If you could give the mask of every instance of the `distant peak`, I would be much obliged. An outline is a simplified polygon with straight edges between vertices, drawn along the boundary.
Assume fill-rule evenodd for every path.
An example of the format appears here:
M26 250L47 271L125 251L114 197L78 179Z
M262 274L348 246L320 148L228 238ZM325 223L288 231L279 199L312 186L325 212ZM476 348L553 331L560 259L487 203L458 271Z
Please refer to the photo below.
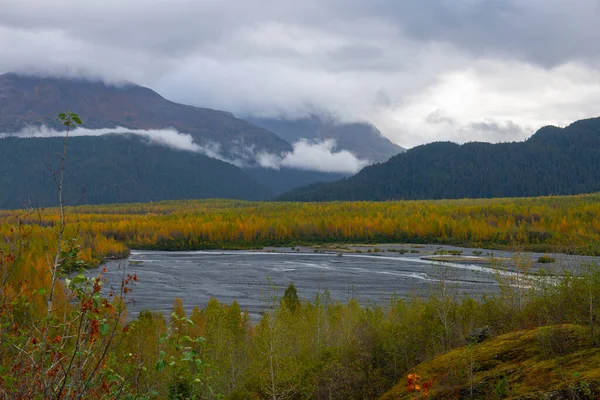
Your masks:
M42 82L66 82L77 83L96 84L111 87L124 88L135 87L144 88L130 81L122 80L107 79L92 75L88 75L81 73L78 74L74 73L45 73L34 71L24 71L22 72L7 72L0 75L0 80L9 81L28 81L33 82L37 81Z
M33 90L38 86L54 86L69 90L97 92L98 91L125 91L140 96L148 98L163 99L161 95L152 89L127 81L115 81L105 80L98 77L88 76L65 76L24 72L9 72L0 75L0 85L18 88L22 90Z

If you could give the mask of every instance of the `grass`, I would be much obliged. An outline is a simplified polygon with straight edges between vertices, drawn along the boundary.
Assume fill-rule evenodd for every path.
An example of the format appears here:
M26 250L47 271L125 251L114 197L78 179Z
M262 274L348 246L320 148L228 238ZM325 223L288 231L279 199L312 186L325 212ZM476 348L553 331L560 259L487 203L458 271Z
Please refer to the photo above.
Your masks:
M473 390L473 398L499 399L504 398L596 398L600 392L600 349L593 346L589 337L589 331L586 327L573 325L557 325L502 335L471 346L467 346L456 349L417 366L414 370L424 381L432 379L434 384L430 390L430 399L471 398L471 386ZM400 379L399 383L382 397L381 400L420 398L407 391L405 379Z
M434 255L449 255L458 256L462 254L464 252L460 250L439 250L434 252Z

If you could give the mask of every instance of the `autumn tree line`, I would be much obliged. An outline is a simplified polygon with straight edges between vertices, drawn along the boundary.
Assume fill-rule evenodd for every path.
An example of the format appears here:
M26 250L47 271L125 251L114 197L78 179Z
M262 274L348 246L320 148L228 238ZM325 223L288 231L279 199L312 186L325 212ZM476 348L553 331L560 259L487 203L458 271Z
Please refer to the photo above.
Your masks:
M344 242L365 243L432 243L494 248L510 248L517 234L526 234L525 249L534 251L594 255L600 254L600 194L574 196L501 199L476 199L432 201L297 203L253 202L226 200L175 201L99 206L83 206L67 208L71 235L77 234L85 262L96 265L106 257L123 257L128 248L174 250L238 248L258 248L269 245L288 245ZM56 225L58 217L55 209L46 209L36 214L31 226L51 227ZM16 220L17 213L13 211L0 211L0 224L4 230Z

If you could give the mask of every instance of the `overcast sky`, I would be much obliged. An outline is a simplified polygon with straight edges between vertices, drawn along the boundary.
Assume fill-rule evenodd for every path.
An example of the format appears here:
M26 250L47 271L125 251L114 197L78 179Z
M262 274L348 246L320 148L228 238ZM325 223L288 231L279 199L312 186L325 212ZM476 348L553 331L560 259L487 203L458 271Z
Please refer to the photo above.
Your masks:
M580 118L600 116L600 0L171 0L0 0L0 71L87 75L111 81L129 81L148 86L174 101L231 111L238 115L301 116L322 108L346 120L369 120L391 140L406 147L437 140L466 141L508 141L524 139L542 125L550 124L563 125Z

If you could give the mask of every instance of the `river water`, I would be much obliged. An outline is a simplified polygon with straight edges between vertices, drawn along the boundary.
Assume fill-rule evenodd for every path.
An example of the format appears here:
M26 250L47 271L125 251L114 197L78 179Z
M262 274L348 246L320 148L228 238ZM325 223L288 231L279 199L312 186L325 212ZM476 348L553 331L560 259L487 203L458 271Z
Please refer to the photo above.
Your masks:
M133 285L129 298L128 313L134 317L143 309L168 313L175 298L181 298L188 312L195 306L204 307L212 296L227 304L236 299L241 306L255 316L267 307L274 296L281 296L288 283L293 282L301 299L313 299L317 292L328 291L333 299L343 301L356 297L363 305L369 302L386 302L393 296L426 296L442 279L457 293L467 293L477 296L498 291L495 270L473 256L481 249L459 249L461 256L442 263L425 259L440 251L459 248L444 246L425 246L411 247L405 244L404 249L412 249L413 253L400 254L393 252L367 252L368 247L351 247L351 250L361 249L361 253L340 253L336 251L315 254L311 248L303 248L298 251L288 249L272 249L265 251L191 251L175 252L134 250L128 259L107 262L105 276L108 280L106 288L111 287L118 291L123 274L136 274L138 279ZM567 268L573 269L583 261L598 261L597 259L557 255L557 262L543 267L557 271ZM495 251L494 256L510 265L511 253ZM377 245L381 250L399 249L401 245ZM540 254L525 254L528 259L536 261ZM482 257L488 257L493 253L484 249ZM533 270L542 266L534 262Z

